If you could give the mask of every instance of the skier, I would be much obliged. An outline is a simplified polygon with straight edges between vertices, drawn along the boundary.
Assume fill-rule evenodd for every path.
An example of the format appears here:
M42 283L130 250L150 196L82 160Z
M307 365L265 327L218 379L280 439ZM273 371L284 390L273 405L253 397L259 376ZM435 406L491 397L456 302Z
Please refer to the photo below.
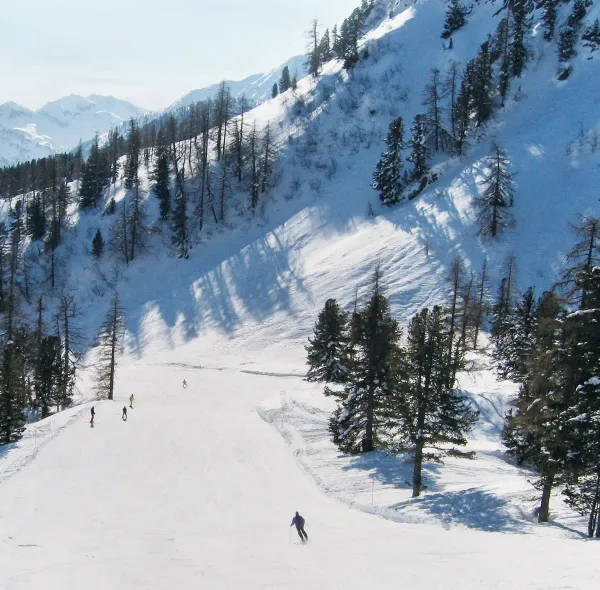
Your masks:
M124 405L123 410L122 417L123 421L126 421L127 419L127 407L125 406Z
M91 411L91 418L90 423L92 427L94 424L95 411L94 406L92 406Z
M184 378L182 385L182 386L184 389L188 387L186 380Z
M132 405L135 400L134 396L132 393L129 398L130 406L128 407L133 408L133 405Z
M293 518L290 526L295 525L300 538L303 542L308 540L308 536L305 530L304 531L305 520L297 511Z

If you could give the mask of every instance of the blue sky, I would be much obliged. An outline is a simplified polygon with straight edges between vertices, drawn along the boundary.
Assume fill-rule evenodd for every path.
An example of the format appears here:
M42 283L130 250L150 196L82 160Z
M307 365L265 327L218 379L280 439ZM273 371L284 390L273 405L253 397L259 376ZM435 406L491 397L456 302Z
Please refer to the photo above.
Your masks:
M187 92L226 79L239 79L251 74L271 69L292 56L304 52L306 44L305 32L314 18L330 27L350 14L361 0L25 0L2 3L0 13L0 103L11 100L33 109L67 94L110 94L150 109L165 107Z

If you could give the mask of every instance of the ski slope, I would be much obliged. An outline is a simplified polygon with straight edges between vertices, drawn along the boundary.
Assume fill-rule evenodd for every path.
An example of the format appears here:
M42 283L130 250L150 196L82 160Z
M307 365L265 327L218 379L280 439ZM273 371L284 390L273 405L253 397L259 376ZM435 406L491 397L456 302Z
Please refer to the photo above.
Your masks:
M250 361L233 350L226 355L227 342L212 342L220 352L211 359L208 346L189 345L124 364L119 375L116 401L96 403L96 426L89 428L89 405L83 406L77 419L40 450L34 461L0 486L0 587L13 590L103 589L232 588L461 588L591 588L597 571L597 546L592 543L533 535L493 533L460 528L445 530L436 525L396 523L356 511L322 493L299 466L283 439L256 412L257 405L291 382L302 388L299 377L259 374L273 365L266 359L263 367L256 356ZM288 525L296 509L306 517L309 542L303 546ZM126 423L119 416L131 391L138 400ZM184 377L190 387L180 386ZM200 349L203 368L198 364Z

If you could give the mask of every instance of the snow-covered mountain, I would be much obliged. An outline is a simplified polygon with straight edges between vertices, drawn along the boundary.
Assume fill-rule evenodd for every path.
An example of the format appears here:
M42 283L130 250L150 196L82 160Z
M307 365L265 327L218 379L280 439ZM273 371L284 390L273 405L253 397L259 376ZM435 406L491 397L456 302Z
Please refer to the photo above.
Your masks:
M306 55L291 57L279 66L264 73L255 74L238 81L225 80L233 98L238 98L243 95L254 104L259 104L271 98L273 84L278 82L283 68L288 66L291 78L296 74L299 80L307 74ZM217 95L221 83L217 83L201 89L194 90L185 95L172 104L169 109L175 109L208 99L213 98Z
M48 103L35 112L13 102L8 102L0 105L0 167L75 148L80 140L86 141L92 138L96 132L103 134L113 127L132 117L140 116L148 111L127 102L110 96L90 95L85 97L74 94Z
M476 459L449 458L442 464L430 463L425 470L426 493L412 500L404 457L378 452L343 457L333 444L327 427L333 404L318 384L305 382L305 345L324 301L333 296L348 310L370 296L374 266L382 268L382 284L395 317L402 326L424 306L447 301L449 267L460 254L469 273L487 260L491 291L497 291L507 255L517 255L519 290L534 285L538 294L551 285L574 238L568 224L582 214L598 216L598 148L600 79L598 54L578 43L567 79L557 80L556 42L542 39L539 8L526 37L529 58L523 76L512 80L504 108L494 96L494 114L485 125L471 133L463 156L440 152L430 158L431 180L418 197L384 208L370 185L392 118L403 116L406 126L423 110L423 91L435 67L445 77L455 60L464 68L498 26L502 0L475 3L466 25L452 35L452 45L440 38L447 4L444 0L379 0L361 45L362 60L348 73L337 60L324 64L320 79L304 78L298 86L246 113L244 122L264 139L267 126L277 153L273 182L251 210L248 179L218 183L225 196L224 223L218 220L217 190L208 193L203 229L198 228L199 187L190 183L189 210L190 258L178 260L170 249L172 225L158 220L158 203L149 189L148 170L142 163L140 177L151 229L147 252L126 263L107 250L99 261L90 254L92 240L99 229L106 240L126 216L130 196L121 179L109 187L97 211L70 210L71 225L57 251L56 288L48 287L49 252L33 242L27 259L33 302L43 293L45 321L50 325L56 299L65 292L74 294L84 315L79 325L91 342L117 288L125 311L128 350L117 368L115 401L97 401L91 382L96 358L91 352L72 408L29 426L24 439L0 452L0 587L23 590L84 586L91 588L228 588L395 589L399 587L447 590L593 588L597 577L597 545L576 540L587 524L553 493L551 523L534 523L539 494L529 485L534 473L507 460L499 436L516 384L498 381L485 352L476 357L476 371L459 375L459 385L480 412L480 421L467 442ZM480 194L493 141L505 148L515 180L514 224L495 240L481 237L472 200ZM308 544L303 545L286 531L295 509L307 517ZM557 26L567 21L573 3L559 4ZM131 392L138 399L125 422L120 414ZM590 7L584 26L600 17L600 8ZM111 197L116 200L116 216L102 214ZM221 181L219 162L212 161L212 181ZM92 404L98 413L93 430L88 424Z

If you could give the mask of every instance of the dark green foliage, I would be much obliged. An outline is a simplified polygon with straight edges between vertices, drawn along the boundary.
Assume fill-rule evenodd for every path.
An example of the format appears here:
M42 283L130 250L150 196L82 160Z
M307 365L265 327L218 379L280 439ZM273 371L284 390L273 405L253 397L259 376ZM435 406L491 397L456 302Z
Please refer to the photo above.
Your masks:
M456 131L455 130L456 137L457 149L460 154L464 153L466 145L466 139L471 128L472 96L472 92L475 69L475 61L471 60L467 65L464 71L458 96L456 102L454 116Z
M24 412L25 404L25 389L23 381L23 365L24 361L22 351L19 345L13 341L9 341L4 347L2 354L2 364L0 374L0 444L7 444L19 440L24 430L25 422Z
M567 25L574 28L578 27L586 15L586 6L584 0L575 0L573 4L573 8L567 20Z
M131 117L129 124L129 131L127 139L127 156L125 164L125 179L124 184L126 189L130 190L139 184L138 172L139 168L139 154L141 147L141 140L139 128L135 120Z
M575 48L578 38L578 31L574 27L567 25L563 25L560 30L558 45L558 51L559 61L564 62L569 60L577 55Z
M96 233L92 242L92 250L94 257L98 259L102 257L103 252L104 248L104 240L101 232L99 228L98 228Z
M27 221L26 226L28 235L34 240L42 239L44 237L46 230L46 218L42 198L40 194L36 193L33 198L33 199L27 206Z
M187 197L183 188L178 184L175 199L175 207L172 216L172 243L179 258L187 259L189 256L189 241L188 224Z
M584 45L594 51L600 47L600 20L596 19L592 25L586 28L581 38L585 41Z
M111 401L114 396L114 382L118 359L123 351L123 340L125 332L124 315L124 311L120 303L119 295L115 293L112 299L110 307L104 322L101 327L98 335L97 344L99 350L95 376L96 386L96 390L100 396Z
M348 341L347 329L348 319L347 315L339 306L335 299L330 299L326 301L324 309L320 312L314 330L314 337L309 339L309 343L305 348L307 352L307 363L309 367L307 374L307 381L315 381L339 383L345 382L349 375L349 360L346 352Z
M98 136L96 136L91 148L90 154L83 168L81 183L79 189L80 199L79 204L80 208L85 209L95 208L110 178L110 171L104 151L100 149L98 141Z
M555 32L557 13L557 0L544 0L543 18L544 30L544 40L550 41L554 38Z
M454 32L459 29L467 23L467 17L470 12L468 8L460 3L460 0L451 0L446 12L444 28L441 37L445 39L449 38L452 34Z
M103 215L114 215L116 211L116 202L114 198L111 198L108 203L103 213Z
M422 462L428 460L437 460L444 455L472 457L472 453L462 453L456 448L467 444L465 435L477 420L477 414L471 407L466 397L456 390L451 376L452 368L448 361L448 325L441 308L436 306L431 311L425 308L411 320L408 331L407 359L408 379L400 384L400 422L396 437L400 448L409 450L414 456L413 497L419 496L423 488L422 479Z
M289 68L287 65L283 68L279 82L279 92L282 93L286 91L290 88L292 84L290 76Z
M527 373L527 363L533 347L535 332L537 328L537 305L534 294L534 290L531 286L521 297L510 314L510 324L507 329L504 355L506 360L499 372L503 378L508 378L518 382L523 380Z
M274 85L273 83L272 92L271 94L273 99L277 97L279 92L277 83L275 83Z
M171 198L169 186L169 161L168 150L165 141L164 135L159 136L156 152L155 166L152 173L151 180L153 181L152 190L159 202L159 207L160 219L164 220L168 219L171 206Z
M45 418L49 414L50 406L55 405L60 405L60 389L62 367L61 358L61 344L60 339L56 336L46 336L41 340L34 375L34 386L36 401L41 413L41 418Z
M365 309L360 312L360 335L355 357L351 379L340 394L340 404L330 420L330 429L335 444L345 453L367 452L383 447L388 443L395 417L396 399L395 395L397 382L402 372L402 353L399 345L400 331L396 322L390 315L387 299L379 293L376 285L374 294Z
M362 2L360 7L356 8L348 18L344 20L339 30L339 34L334 34L332 52L333 56L343 61L345 69L352 69L358 62L360 58L358 50L358 43L363 34L366 21L374 6L374 2L370 0Z
M412 180L420 181L428 171L428 166L427 162L429 157L429 151L426 144L427 127L426 120L426 116L418 113L415 117L411 130L411 137L408 143L411 148L411 152L407 159L409 162L413 163L414 167L412 173Z
M480 233L485 236L495 237L503 230L513 225L513 220L509 210L513 206L514 198L514 176L509 170L509 160L504 150L494 142L492 146L492 154L488 159L489 171L481 183L483 187L483 193L474 199L474 204L477 211L477 218L480 225Z
M531 24L531 20L529 17L527 0L513 0L513 14L511 35L510 48L511 75L515 77L520 77L524 69L527 58L527 48L525 42L525 35Z
M380 192L380 199L383 204L389 206L396 204L403 198L403 185L402 176L403 170L402 151L405 147L403 138L404 134L404 127L402 118L400 117L391 122L386 141L387 145L387 150L383 152L377 165L376 170L373 176L373 188Z
M480 127L488 120L492 113L493 73L490 53L489 50L489 43L485 42L481 46L475 65L473 73L471 94L473 103L474 114L476 126Z

